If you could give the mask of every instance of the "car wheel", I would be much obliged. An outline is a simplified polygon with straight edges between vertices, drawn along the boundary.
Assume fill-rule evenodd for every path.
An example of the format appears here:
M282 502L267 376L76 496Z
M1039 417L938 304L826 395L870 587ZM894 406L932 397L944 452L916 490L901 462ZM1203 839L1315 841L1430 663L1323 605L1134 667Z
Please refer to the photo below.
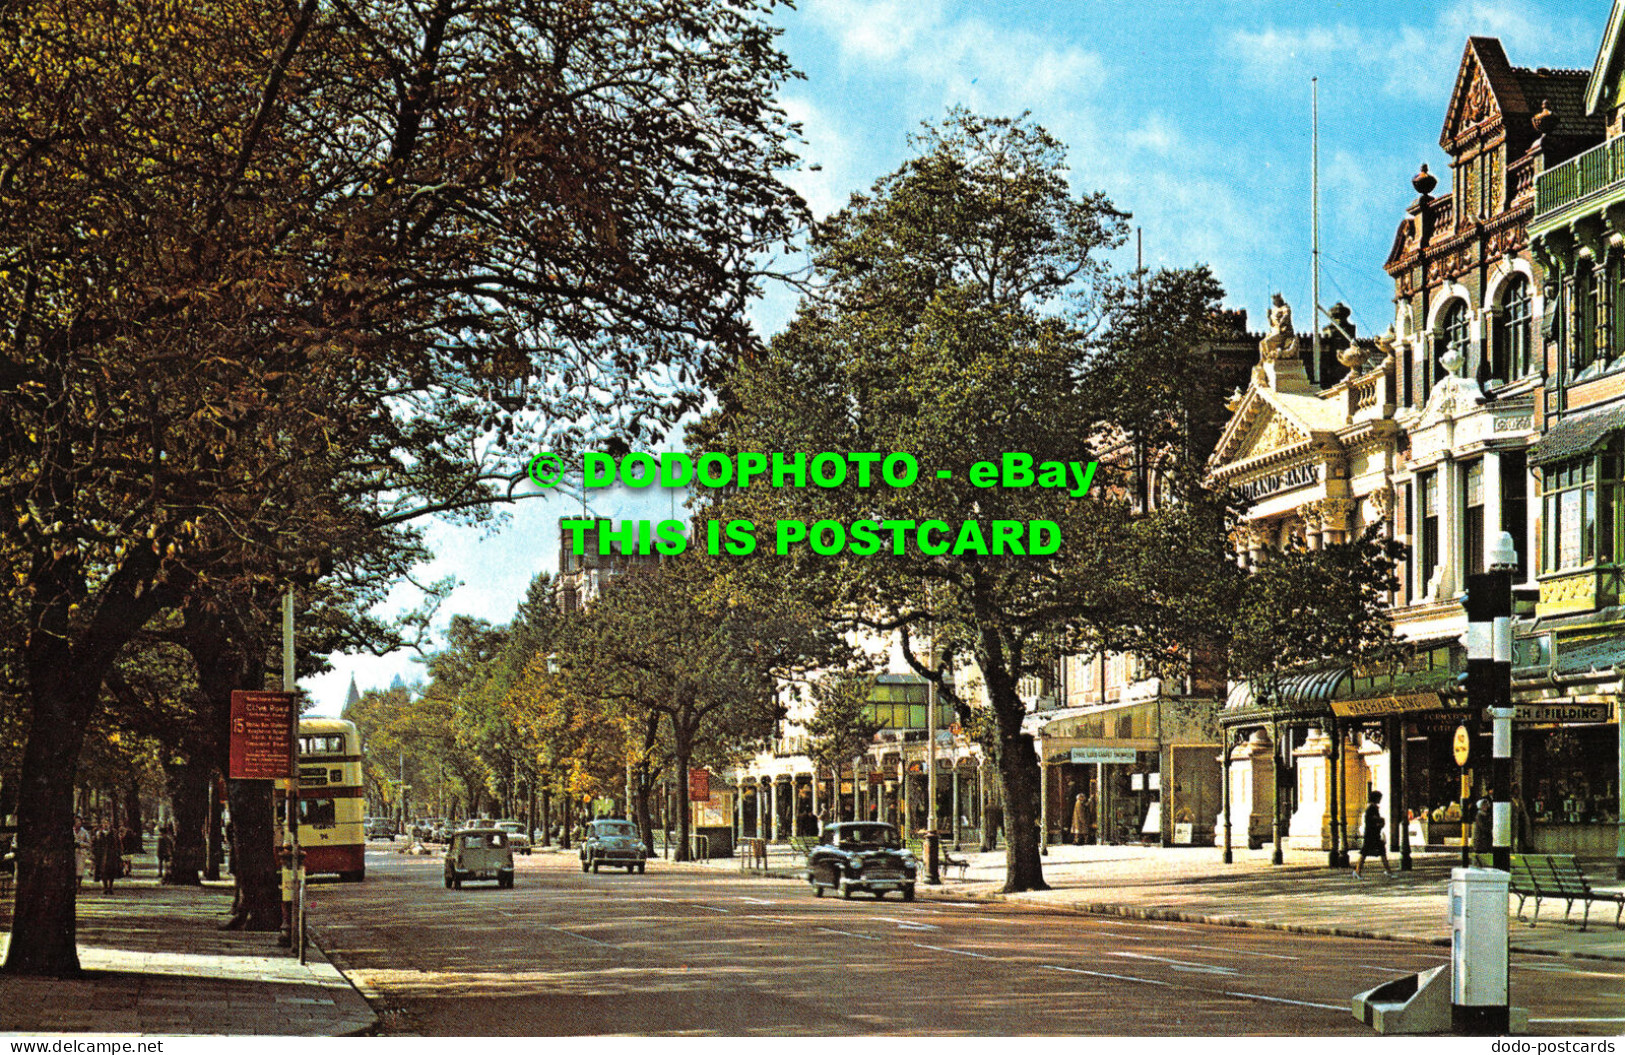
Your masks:
M504 874L499 873L498 880L498 884L499 888L508 889L512 889L514 885L514 877L512 873Z
M444 884L446 889L452 889L453 883L452 877L448 875L444 877Z
M824 893L824 886L820 884L812 883L815 897L821 898Z
M850 900L852 897L854 892L852 886L846 884L841 885L841 893L844 899Z
M646 871L646 863L639 863L637 866L637 870L638 874L644 874Z
M588 872L590 867L587 859L583 858L581 861L581 868L584 873Z
M598 874L600 869L600 862L594 860L591 864L591 872L594 874Z
M454 877L452 881L454 889L461 890L463 880L460 878Z
M903 901L907 902L911 902L915 900L915 887L911 885L903 887L902 896Z

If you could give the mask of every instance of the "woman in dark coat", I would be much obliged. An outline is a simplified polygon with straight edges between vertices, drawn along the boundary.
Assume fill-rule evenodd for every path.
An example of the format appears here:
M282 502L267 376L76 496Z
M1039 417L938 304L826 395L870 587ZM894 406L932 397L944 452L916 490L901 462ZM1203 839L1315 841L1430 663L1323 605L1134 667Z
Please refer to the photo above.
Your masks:
M1364 816L1364 831L1359 862L1352 869L1355 879L1363 879L1361 870L1368 856L1380 856L1383 864L1385 876L1392 878L1392 874L1386 854L1386 845L1382 835L1384 824L1379 807L1382 797L1380 792L1372 791Z
M101 882L105 893L112 893L114 881L122 872L122 849L118 835L108 828L107 822L103 820L98 823L98 827L92 838L92 862L95 878Z

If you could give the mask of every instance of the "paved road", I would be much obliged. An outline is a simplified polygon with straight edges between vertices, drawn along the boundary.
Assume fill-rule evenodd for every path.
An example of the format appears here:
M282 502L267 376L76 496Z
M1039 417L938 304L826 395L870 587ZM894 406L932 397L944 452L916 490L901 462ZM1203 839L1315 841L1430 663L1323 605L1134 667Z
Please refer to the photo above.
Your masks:
M1449 951L1438 947L1296 935L1273 931L1061 915L973 903L817 898L802 884L651 863L647 875L582 874L572 858L552 853L520 858L515 890L477 883L455 892L442 888L440 859L369 851L366 883L312 885L312 922L329 954L372 1001L386 1035L582 1034L857 1035L865 1034L1370 1035L1348 1012L1348 996L1389 978L1444 962ZM1617 1033L1625 1029L1625 973L1617 963L1530 958L1514 961L1513 992L1533 1012L1536 1033Z

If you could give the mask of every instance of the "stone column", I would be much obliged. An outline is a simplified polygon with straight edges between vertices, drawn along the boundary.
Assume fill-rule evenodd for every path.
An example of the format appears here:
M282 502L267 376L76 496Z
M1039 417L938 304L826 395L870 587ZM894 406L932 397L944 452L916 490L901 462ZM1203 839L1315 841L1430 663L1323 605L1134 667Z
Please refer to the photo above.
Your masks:
M1462 515L1458 463L1448 458L1438 464L1435 479L1439 488L1439 567L1444 573L1439 579L1440 588L1433 600L1440 601L1446 600L1458 593L1462 570L1462 549L1460 542Z
M1288 845L1295 849L1321 850L1330 848L1331 842L1329 831L1331 822L1330 782L1332 771L1330 738L1318 727L1311 727L1307 731L1304 743L1293 751L1296 764L1298 791L1298 808L1293 814L1289 825Z
M1483 456L1482 480L1484 504L1483 538L1480 543L1481 552L1486 555L1486 561L1501 533L1502 511L1502 472L1501 455L1495 451L1486 451Z

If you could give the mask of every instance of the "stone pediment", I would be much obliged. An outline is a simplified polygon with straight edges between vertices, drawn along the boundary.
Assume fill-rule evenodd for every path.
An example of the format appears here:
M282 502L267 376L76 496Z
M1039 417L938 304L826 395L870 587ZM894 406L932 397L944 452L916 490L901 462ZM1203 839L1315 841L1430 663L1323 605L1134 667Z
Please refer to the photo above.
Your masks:
M1242 461L1267 455L1296 445L1308 439L1309 434L1272 409L1270 413L1260 415L1259 419L1238 446L1235 460Z
M1313 432L1308 426L1278 406L1255 385L1243 396L1221 435L1209 464L1216 470L1228 465L1252 460L1295 447L1313 438Z
M1445 421L1457 419L1479 410L1484 405L1484 394L1477 380L1448 374L1435 384L1421 413L1412 428L1416 430L1422 430Z

